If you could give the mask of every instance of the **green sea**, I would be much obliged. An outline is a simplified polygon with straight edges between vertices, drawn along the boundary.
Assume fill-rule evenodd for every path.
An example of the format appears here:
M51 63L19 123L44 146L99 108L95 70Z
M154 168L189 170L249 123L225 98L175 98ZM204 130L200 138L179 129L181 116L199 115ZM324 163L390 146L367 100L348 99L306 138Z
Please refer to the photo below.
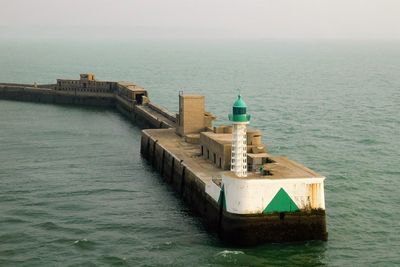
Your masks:
M1 40L0 45L0 82L39 83L55 83L56 78L78 78L79 73L94 72L99 80L128 80L145 87L149 92L151 100L173 111L177 111L178 91L205 94L207 109L218 116L220 124L227 123L227 115L238 91L242 94L252 117L251 126L263 130L263 139L271 154L287 156L326 176L325 188L329 241L263 245L251 248L230 247L220 242L216 236L207 232L200 221L140 155L140 129L113 110L17 102L0 100L0 266L324 266L400 266L400 43L385 41L303 41L299 40L221 41L141 41L83 40L57 41Z

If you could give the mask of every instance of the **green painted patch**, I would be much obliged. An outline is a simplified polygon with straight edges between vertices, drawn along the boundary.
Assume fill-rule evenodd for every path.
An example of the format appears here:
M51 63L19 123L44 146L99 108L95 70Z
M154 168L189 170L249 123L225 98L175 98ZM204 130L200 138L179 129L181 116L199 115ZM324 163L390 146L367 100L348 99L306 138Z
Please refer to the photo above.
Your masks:
M263 213L284 212L292 212L299 211L299 209L292 199L290 197L283 188L281 188L274 197L264 210Z
M245 102L243 100L240 94L238 97L236 101L234 103L232 109L233 113L228 115L229 120L233 121L234 122L249 122L250 120L250 116L251 115L247 114L247 106Z
M240 94L239 94L236 101L234 102L233 107L238 108L247 108L247 106L243 99L242 98Z
M225 194L224 185L222 185L219 196L218 201L218 203L221 208L221 205L223 209L226 210L226 203Z

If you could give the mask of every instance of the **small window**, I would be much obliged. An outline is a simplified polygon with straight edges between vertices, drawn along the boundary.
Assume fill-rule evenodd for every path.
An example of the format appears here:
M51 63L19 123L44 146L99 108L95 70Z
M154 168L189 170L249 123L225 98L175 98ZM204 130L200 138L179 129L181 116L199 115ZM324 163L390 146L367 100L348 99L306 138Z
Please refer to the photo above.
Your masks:
M244 107L233 107L233 112L235 115L239 115L246 114L246 108Z

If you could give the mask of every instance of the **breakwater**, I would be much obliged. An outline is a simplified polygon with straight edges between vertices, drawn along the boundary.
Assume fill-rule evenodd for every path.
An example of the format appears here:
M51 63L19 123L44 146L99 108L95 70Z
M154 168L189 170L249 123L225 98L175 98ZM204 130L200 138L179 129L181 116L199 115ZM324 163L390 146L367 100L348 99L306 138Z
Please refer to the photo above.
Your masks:
M282 242L312 240L327 240L325 207L323 182L325 178L301 165L279 157L272 157L268 154L264 145L260 142L261 136L258 131L250 132L246 146L249 162L245 167L252 171L252 177L243 179L233 176L226 171L230 164L232 128L227 126L213 128L212 121L217 117L204 110L204 97L195 95L180 95L180 114L174 114L150 101L146 90L134 84L125 82L106 82L94 80L94 74L81 74L81 80L58 80L55 85L0 84L0 99L4 99L45 103L96 106L114 108L141 127L151 129L142 131L141 146L141 153L179 194L193 211L198 214L210 231L218 233L219 237L230 244L248 246L268 242ZM265 168L269 170L259 172Z
M115 106L115 99L113 96L103 95L75 95L65 94L61 92L57 92L53 89L49 88L39 88L31 86L12 85L8 84L9 85L0 84L0 98L3 99L32 102L42 103L61 104L71 104L75 105L96 106L111 107Z
M137 105L136 101L130 99L123 95L118 94L117 92L107 93L77 91L71 92L61 90L57 90L57 84L44 85L24 84L0 83L0 99L41 103L71 105L94 106L100 107L115 108L126 117L140 126L144 128L165 128L174 127L175 121L173 115L161 107L153 103L148 102L143 105Z
M199 149L194 145L183 144L184 148L179 146L180 140L174 133L174 129L152 130L143 130L141 141L141 153L160 174L166 182L170 184L174 189L201 219L209 230L218 234L221 239L230 244L245 246L255 245L266 242L280 242L314 240L327 240L325 210L312 210L292 213L254 214L236 214L227 212L222 193L216 202L206 191L210 183L218 183L211 175L221 171L207 162L194 156L200 154ZM186 154L182 153L183 149L192 153Z

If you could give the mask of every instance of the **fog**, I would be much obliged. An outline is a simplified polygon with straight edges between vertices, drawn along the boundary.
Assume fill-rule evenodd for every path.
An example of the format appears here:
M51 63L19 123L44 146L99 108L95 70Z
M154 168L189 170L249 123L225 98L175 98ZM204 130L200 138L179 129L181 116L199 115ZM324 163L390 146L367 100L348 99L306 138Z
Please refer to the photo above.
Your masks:
M400 39L400 1L396 0L242 0L87 0L0 0L0 38L103 38L132 39L138 38L171 39L279 39L284 38L307 39Z

